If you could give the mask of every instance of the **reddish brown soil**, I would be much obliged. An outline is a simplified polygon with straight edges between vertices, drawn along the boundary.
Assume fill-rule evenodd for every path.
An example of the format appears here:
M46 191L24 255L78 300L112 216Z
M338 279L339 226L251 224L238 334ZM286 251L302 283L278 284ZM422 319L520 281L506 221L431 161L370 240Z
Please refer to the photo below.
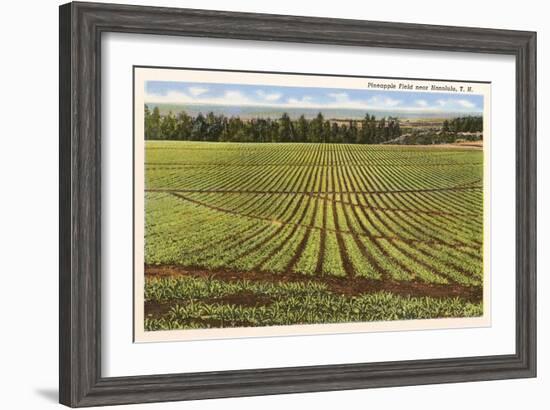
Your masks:
M155 302L151 302L147 301L144 305L144 313L145 317L151 317L158 318L169 312L170 308L175 305L171 302L165 303Z
M188 324L194 323L201 325L201 328L245 327L255 326L254 324L247 321L224 321L219 319L201 318L195 318L184 321ZM174 304L168 304L146 303L145 308L145 313L146 317L151 317L155 319L161 318L164 314L168 312L170 308Z
M246 307L257 307L271 304L273 301L270 297L263 295L250 292L241 292L214 298L206 298L200 299L200 302L211 304L217 303L219 304L238 305ZM159 318L169 312L172 307L177 305L178 301L171 300L173 301L161 302L149 301L145 302L144 309L145 317ZM187 302L187 300L181 300L181 304ZM212 326L213 327L220 327L218 326Z
M389 280L376 280L359 277L339 277L324 275L309 276L290 272L278 274L266 272L238 272L223 270L217 270L191 269L173 265L161 265L157 266L147 265L144 273L148 277L186 276L197 277L206 277L218 280L229 281L245 280L264 282L312 282L325 284L329 290L339 295L356 296L367 293L385 291L404 296L420 297L425 296L438 298L451 297L456 297L473 302L478 302L482 300L482 288L465 286L457 283L447 284L434 284L417 281L400 282ZM230 295L234 302L249 303L248 299L257 302L258 295L254 295L254 299L250 299L250 295Z

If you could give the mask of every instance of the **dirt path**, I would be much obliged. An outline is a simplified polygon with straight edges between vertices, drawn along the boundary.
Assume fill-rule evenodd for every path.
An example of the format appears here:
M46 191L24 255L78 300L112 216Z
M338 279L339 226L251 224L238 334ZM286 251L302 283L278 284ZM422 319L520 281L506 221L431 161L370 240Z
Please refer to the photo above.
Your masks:
M246 280L260 282L312 282L325 284L329 290L337 294L344 295L350 297L373 292L385 291L404 296L410 296L419 297L426 296L438 298L449 297L456 297L473 302L482 301L482 287L471 287L458 284L435 284L418 281L405 281L401 282L388 280L376 280L359 277L339 277L327 275L318 275L312 276L289 272L278 274L266 272L238 272L226 270L217 270L191 269L174 265L145 265L145 277L159 277L182 276L209 278L224 281L231 281Z

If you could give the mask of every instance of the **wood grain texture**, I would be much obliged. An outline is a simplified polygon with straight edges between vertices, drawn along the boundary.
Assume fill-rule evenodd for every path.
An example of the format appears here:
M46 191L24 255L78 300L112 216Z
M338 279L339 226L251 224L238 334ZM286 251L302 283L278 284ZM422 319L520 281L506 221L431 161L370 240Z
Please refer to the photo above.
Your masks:
M70 3L60 7L60 283L60 403L73 407L289 393L533 377L536 372L536 33L531 32L303 17L87 3ZM517 192L516 223L517 238L516 295L517 306L516 353L512 355L321 366L108 378L101 377L100 271L101 263L101 77L101 34L105 32L117 32L289 42L502 54L514 55L516 59L517 132L516 141Z

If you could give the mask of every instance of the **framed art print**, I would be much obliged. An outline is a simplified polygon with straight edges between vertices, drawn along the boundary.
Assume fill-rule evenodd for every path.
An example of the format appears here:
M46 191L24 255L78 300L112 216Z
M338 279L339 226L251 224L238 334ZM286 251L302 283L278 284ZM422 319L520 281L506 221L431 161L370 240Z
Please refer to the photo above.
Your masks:
M71 2L60 10L60 402L72 407L528 377L536 375L535 232L536 180L535 33L529 32Z
M135 341L143 341L222 337L256 336L483 326L490 326L490 219L485 211L490 194L489 167L490 151L490 83L475 83L250 72L134 67L134 117Z

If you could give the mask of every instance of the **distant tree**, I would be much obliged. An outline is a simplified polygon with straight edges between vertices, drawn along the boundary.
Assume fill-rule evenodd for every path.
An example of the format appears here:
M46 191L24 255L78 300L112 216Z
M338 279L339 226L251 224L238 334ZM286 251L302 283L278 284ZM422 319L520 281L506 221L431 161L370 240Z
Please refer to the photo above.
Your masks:
M376 143L384 142L385 141L386 119L384 116L378 123L377 129L376 132Z
M323 125L323 132L322 130L323 137L323 141L328 142L326 143L331 143L335 142L332 138L331 126L330 121L326 120Z
M370 144L375 144L378 142L377 137L378 129L376 117L373 114L370 118L370 126L369 124L370 132Z
M361 122L361 128L359 132L359 140L358 142L362 144L367 144L371 143L370 128L370 117L368 113L366 113L364 118Z
M269 128L267 120L260 118L255 120L254 119L253 125L254 123L255 131L255 141L261 142L265 142L270 140L268 138L269 132Z
M348 128L346 124L342 124L339 126L340 138L342 143L347 143L347 142L349 139L349 132Z
M144 110L144 135L145 139L150 139L151 133L151 112L148 106L149 105L145 105Z
M149 112L149 109L146 105L145 118L145 139L159 139L162 137L161 132L161 119L160 112L158 106L155 106L152 113Z
M308 142L324 142L324 137L326 137L323 132L324 117L320 111L315 118L311 120L309 125Z
M243 131L244 125L242 121L239 117L231 117L228 122L226 126L226 133L227 137L226 141L239 141L238 138L243 135Z
M334 122L333 121L331 128L331 139L330 137L331 142L336 143L340 143L342 142L342 138L340 129L339 128L338 123Z
M269 141L272 142L278 142L279 140L279 129L278 122L275 120L268 122L269 126L269 137L270 137Z
M286 112L284 113L283 113L279 121L279 141L282 142L290 142L293 140L292 135L292 128L290 118Z
M388 117L388 120L385 133L385 137L384 141L387 141L392 140L400 136L401 132L399 122L397 118L393 117Z
M206 121L202 113L199 113L195 119L193 123L193 126L191 132L191 137L190 139L194 141L204 141L205 139L205 135L207 130L207 126Z
M176 139L177 135L177 124L175 115L170 111L167 115L162 118L160 125L160 133L163 138L171 140Z
M188 140L191 138L191 134L193 126L193 119L182 110L176 117L176 131L177 139L182 140Z
M345 132L343 136L343 142L346 143L354 143L356 142L357 134L357 129L354 122L355 121L349 120Z
M215 116L213 112L207 114L205 121L206 125L205 136L204 138L209 141L219 141L222 135L223 129L222 118Z
M186 112L182 111L175 115L171 112L165 115L161 115L158 106L151 110L149 106L145 104L144 111L145 139L159 139L205 141L260 142L282 142L347 143L372 144L386 142L401 135L399 120L394 117L382 118L378 120L367 113L362 120L349 119L343 124L337 120L325 119L321 111L313 119L307 119L304 114L297 119L293 121L285 111L279 119L263 118L242 119L238 117L227 117L222 114L217 115L211 111L205 114L199 112L196 117L189 116ZM460 130L477 130L482 128L482 119L475 117L454 118L448 125L450 133Z
M305 142L307 141L308 133L308 126L309 126L308 122L303 114L297 119L295 129L296 133L296 137L297 141L301 142Z
M468 116L466 117L458 117L451 120L449 126L449 131L454 133L463 132L483 132L483 120L481 116Z

